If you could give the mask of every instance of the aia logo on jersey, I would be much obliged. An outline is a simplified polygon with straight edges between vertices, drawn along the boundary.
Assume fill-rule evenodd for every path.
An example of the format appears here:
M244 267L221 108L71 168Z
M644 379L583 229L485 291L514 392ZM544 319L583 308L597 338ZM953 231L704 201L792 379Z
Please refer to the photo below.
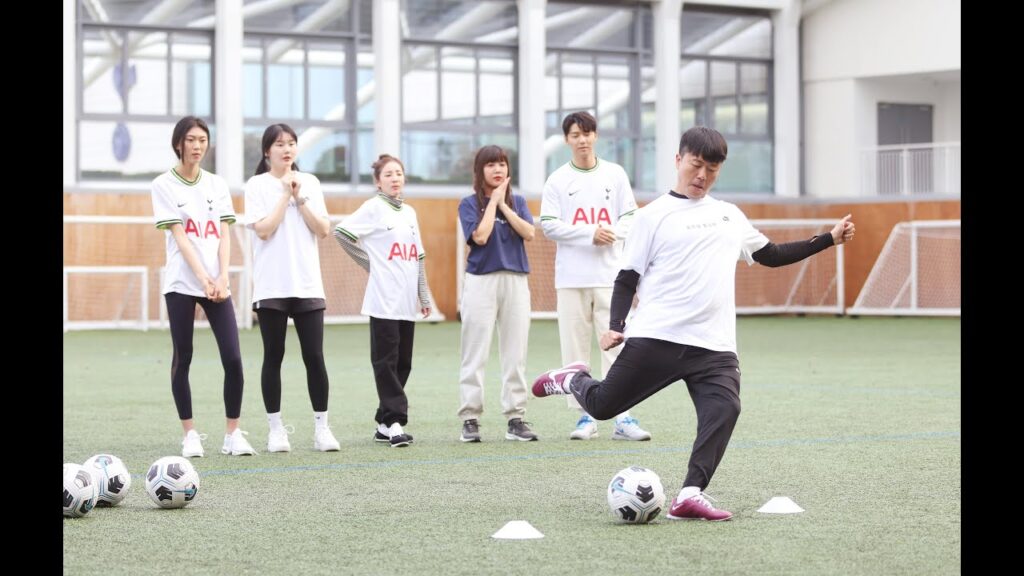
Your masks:
M597 212L592 206L589 210L589 218L586 210L582 207L576 209L571 224L576 225L577 223L590 224L598 224L602 222L607 223L610 227L612 224L607 208L601 208Z
M198 224L193 220L190 217L186 222L184 229L186 234L200 238L204 238L213 237L220 238L219 229L216 222L212 220L207 220L204 228L202 232L200 232Z
M402 260L418 260L418 251L415 244L403 244L395 241L392 246L387 260L399 259Z

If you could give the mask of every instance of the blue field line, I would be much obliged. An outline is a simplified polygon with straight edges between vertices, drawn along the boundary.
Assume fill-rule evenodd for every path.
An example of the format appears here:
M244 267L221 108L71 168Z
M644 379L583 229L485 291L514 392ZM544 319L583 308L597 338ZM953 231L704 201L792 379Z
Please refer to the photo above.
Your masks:
M595 450L541 453L541 454L500 455L445 459L407 460L390 460L375 462L363 462L239 469L204 470L202 476L210 476L336 470L347 470L412 466L454 465L553 459L568 459L573 458L638 454L689 453L690 446ZM839 444L852 444L872 442L892 442L960 438L961 431L939 431L902 434L853 436L753 441L737 441L730 444L732 450L770 447ZM141 478L145 474L132 474L133 478Z

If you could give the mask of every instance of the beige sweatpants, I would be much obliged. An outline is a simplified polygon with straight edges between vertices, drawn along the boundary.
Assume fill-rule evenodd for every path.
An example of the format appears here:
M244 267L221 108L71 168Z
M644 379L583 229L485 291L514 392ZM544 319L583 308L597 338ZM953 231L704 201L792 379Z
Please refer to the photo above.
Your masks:
M460 406L458 416L462 421L479 418L483 411L485 371L494 331L497 327L502 381L501 405L506 419L523 418L527 399L527 387L525 371L530 318L530 293L526 274L503 271L479 275L465 273L461 306L461 331Z
M595 334L599 342L601 334L608 330L610 315L610 305L613 287L595 287L593 288L565 288L557 290L557 311L562 361L563 365L580 360L590 362L592 347L591 334ZM621 351L622 345L601 353L601 375L591 374L596 378L603 378ZM572 394L566 396L569 407L584 411Z

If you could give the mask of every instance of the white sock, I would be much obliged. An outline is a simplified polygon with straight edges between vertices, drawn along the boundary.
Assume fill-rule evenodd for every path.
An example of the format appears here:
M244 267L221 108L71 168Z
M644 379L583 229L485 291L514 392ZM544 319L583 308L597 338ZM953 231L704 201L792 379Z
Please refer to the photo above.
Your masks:
M267 413L267 417L270 428L273 430L279 429L283 427L281 412L280 411L275 413Z
M677 503L697 495L701 493L701 489L698 487L692 486L688 486L682 488L677 498Z
M314 416L315 426L317 429L324 428L328 426L328 411L321 412L314 412Z
M617 416L616 418L616 422L620 422L625 419L630 418L630 415L628 411L625 411Z

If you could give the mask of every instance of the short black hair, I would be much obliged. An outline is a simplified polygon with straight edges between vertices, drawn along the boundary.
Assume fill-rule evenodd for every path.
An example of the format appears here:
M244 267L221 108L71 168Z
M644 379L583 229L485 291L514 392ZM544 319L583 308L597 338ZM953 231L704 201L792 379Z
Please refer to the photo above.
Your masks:
M716 130L705 126L696 126L683 133L679 145L679 155L683 156L688 152L705 160L712 163L720 163L725 161L728 153L728 147L724 136Z
M597 132L597 122L594 116L585 111L579 111L568 114L564 119L562 123L563 134L567 137L573 124L577 124L582 132Z
M177 122L172 133L172 140L171 144L176 156L181 160L181 154L180 147L189 130L197 126L206 132L208 139L210 138L210 131L206 122L199 118L194 116L186 116Z

